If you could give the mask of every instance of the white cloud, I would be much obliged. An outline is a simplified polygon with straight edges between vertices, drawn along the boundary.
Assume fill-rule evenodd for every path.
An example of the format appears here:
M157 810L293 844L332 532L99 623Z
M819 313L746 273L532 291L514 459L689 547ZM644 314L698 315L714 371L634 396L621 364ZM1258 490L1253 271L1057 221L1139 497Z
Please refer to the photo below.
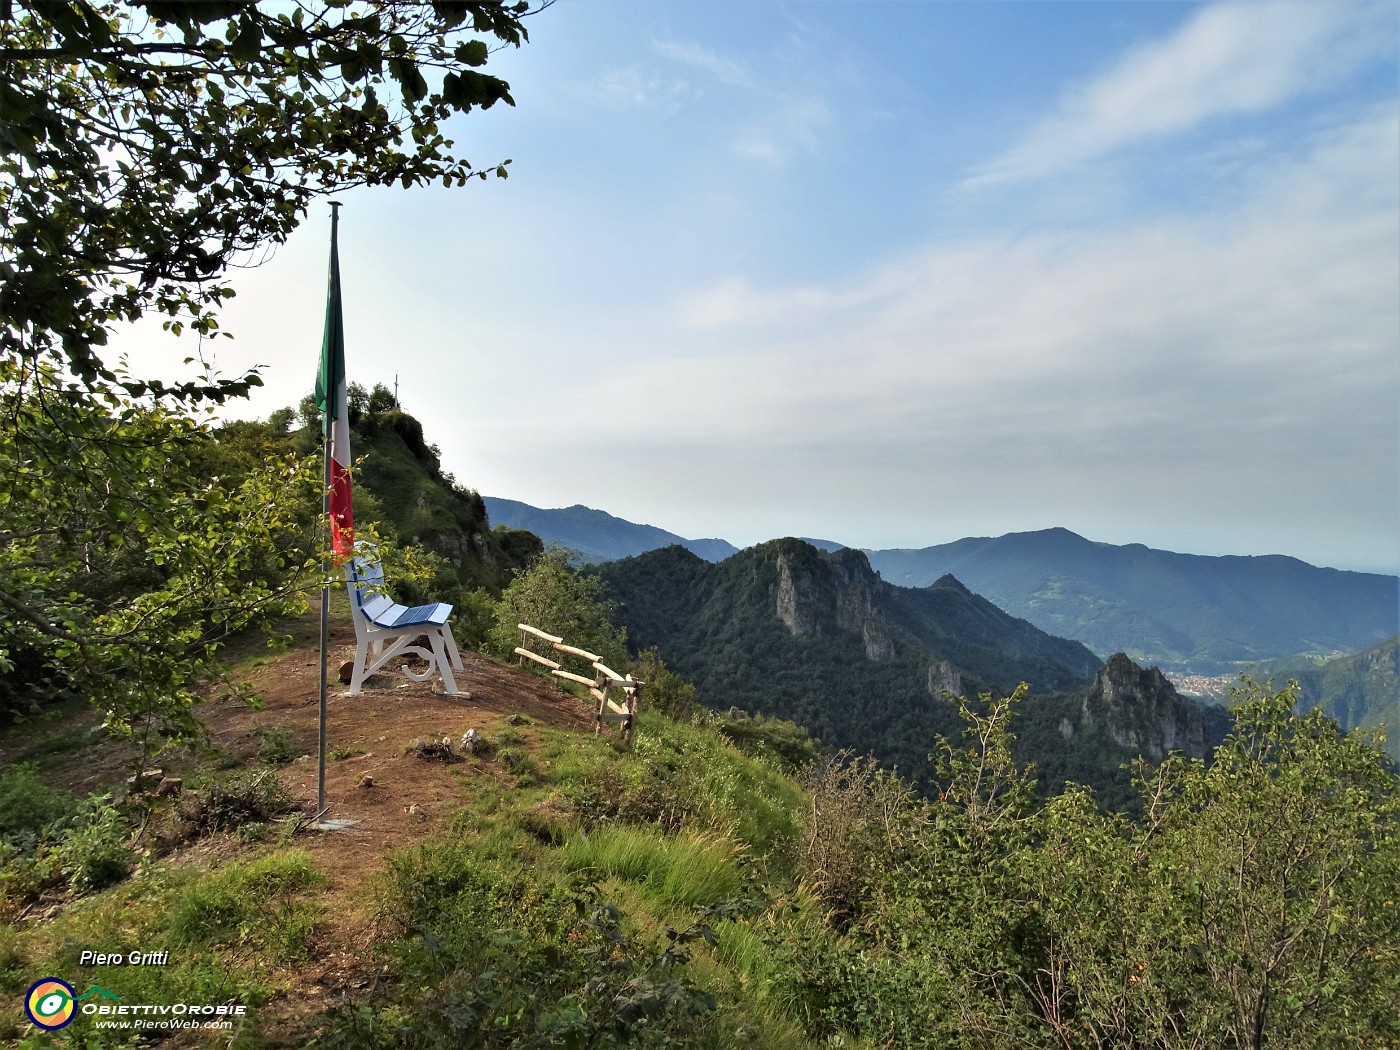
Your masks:
M964 187L1032 179L1065 171L1133 144L1184 132L1217 117L1260 112L1331 84L1370 59L1394 49L1394 10L1388 6L1341 3L1207 4L1170 38L1133 48L1102 75L1063 94L1055 111L1034 126L1020 142L967 178Z
M649 425L681 447L747 443L756 448L821 448L846 442L892 461L933 447L952 460L1004 445L1028 460L1092 458L1105 452L1146 461L1172 453L1194 463L1251 454L1262 476L1303 478L1324 468L1298 449L1331 447L1338 432L1355 432L1357 470L1375 470L1365 448L1394 451L1394 414L1375 416L1400 393L1400 308L1394 293L1400 284L1399 115L1391 107L1319 138L1305 158L1266 171L1247 205L1232 213L1148 221L1067 238L1063 232L930 248L841 283L768 289L733 275L677 303L677 319L715 352L657 359L627 380L639 406L657 406ZM666 391L684 389L684 408Z
M821 151L833 124L833 113L823 98L813 96L782 99L742 128L734 139L733 148L738 155L761 161L769 166L782 167L798 154L811 155Z
M752 79L746 70L739 64L693 42L667 41L653 41L653 50L662 56L703 71L722 83L734 87L751 87Z

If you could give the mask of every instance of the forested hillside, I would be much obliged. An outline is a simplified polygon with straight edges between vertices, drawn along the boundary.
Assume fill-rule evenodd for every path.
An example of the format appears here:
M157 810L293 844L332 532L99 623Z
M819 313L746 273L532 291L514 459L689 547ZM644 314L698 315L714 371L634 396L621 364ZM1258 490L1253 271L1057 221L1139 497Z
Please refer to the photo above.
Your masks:
M1387 732L1386 747L1391 755L1400 760L1400 676L1397 672L1399 638L1393 638L1361 652L1332 658L1300 656L1261 663L1250 668L1248 674L1260 681L1271 680L1280 686L1291 680L1300 684L1300 706L1304 711L1318 706L1345 729L1358 728L1372 730L1384 726Z
M1006 614L950 577L923 589L897 588L878 579L857 551L822 552L792 538L754 547L713 566L677 546L605 565L597 569L635 648L655 647L676 671L695 682L702 702L719 710L733 706L797 721L830 746L875 754L918 782L927 782L930 741L957 728L957 715L944 691L971 696L984 689L1007 694L1022 681L1031 684L1032 696L1023 706L1023 755L1048 763L1048 786L1070 775L1124 792L1116 768L1161 734L1160 726L1120 745L1080 717L1100 662L1081 645L1050 636ZM1165 687L1181 710L1200 710ZM1068 723L1080 734L1070 740L1061 729ZM1160 722L1154 714L1141 716L1143 724ZM1219 739L1214 729L1199 739Z

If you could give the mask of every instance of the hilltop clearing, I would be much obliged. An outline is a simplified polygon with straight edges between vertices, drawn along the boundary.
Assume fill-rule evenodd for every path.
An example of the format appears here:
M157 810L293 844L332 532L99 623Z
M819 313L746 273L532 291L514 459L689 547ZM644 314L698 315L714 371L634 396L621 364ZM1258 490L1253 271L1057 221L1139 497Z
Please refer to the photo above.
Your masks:
M334 676L340 661L353 655L354 634L345 623L333 630L325 794L328 816L355 822L342 832L291 832L314 819L317 785L319 653L307 648L245 660L243 680L259 700L256 708L233 694L212 698L201 707L212 751L205 755L182 749L157 760L163 776L181 778L191 789L224 771L246 770L276 779L290 798L291 810L265 831L228 830L177 844L161 864L171 869L216 869L260 854L256 839L271 836L293 844L326 879L317 896L318 926L292 968L275 967L259 1025L268 1036L287 1024L290 1046L297 1019L376 980L372 945L381 934L375 903L386 855L430 840L465 803L515 780L513 772L495 760L502 744L528 755L539 750L541 733L588 734L581 746L608 746L592 738L592 720L583 702L546 680L466 651L458 681L465 694L453 698L394 674L375 675L359 696L349 697ZM138 751L98 733L95 712L77 711L58 722L37 722L0 740L0 767L36 762L47 786L76 796L104 793L121 798ZM67 895L47 893L23 906L12 901L11 920L66 928ZM453 762L424 759L413 747L419 739L434 745L449 737L460 756ZM496 755L460 755L460 739L471 728L496 745ZM86 978L104 985L100 969L67 976L76 985ZM41 958L53 946L31 936ZM120 971L111 971L110 982L120 991Z

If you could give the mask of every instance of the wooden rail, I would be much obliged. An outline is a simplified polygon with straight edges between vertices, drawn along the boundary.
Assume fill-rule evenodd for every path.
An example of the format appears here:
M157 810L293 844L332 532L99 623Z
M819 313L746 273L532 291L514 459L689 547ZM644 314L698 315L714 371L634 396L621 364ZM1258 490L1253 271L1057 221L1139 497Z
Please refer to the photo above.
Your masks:
M514 650L522 665L526 659L548 668L554 676L586 686L598 705L595 714L595 735L600 732L605 722L620 723L624 740L630 744L644 683L628 674L620 674L601 662L597 654L564 643L562 638L520 622L521 645ZM565 669L562 660L569 657L587 661L594 672L593 677ZM530 649L531 641L547 642L561 658L556 660ZM613 696L614 692L622 694L617 700Z

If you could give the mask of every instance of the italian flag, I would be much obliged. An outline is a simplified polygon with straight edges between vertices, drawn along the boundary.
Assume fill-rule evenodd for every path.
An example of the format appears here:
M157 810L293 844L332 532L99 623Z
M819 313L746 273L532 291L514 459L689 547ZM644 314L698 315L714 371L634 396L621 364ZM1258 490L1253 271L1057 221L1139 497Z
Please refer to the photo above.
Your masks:
M327 485L326 509L329 519L333 550L338 557L347 557L353 549L353 518L351 497L349 432L343 326L337 240L338 214L333 212L329 281L323 344L315 391L316 402L321 413L327 449L326 479Z

